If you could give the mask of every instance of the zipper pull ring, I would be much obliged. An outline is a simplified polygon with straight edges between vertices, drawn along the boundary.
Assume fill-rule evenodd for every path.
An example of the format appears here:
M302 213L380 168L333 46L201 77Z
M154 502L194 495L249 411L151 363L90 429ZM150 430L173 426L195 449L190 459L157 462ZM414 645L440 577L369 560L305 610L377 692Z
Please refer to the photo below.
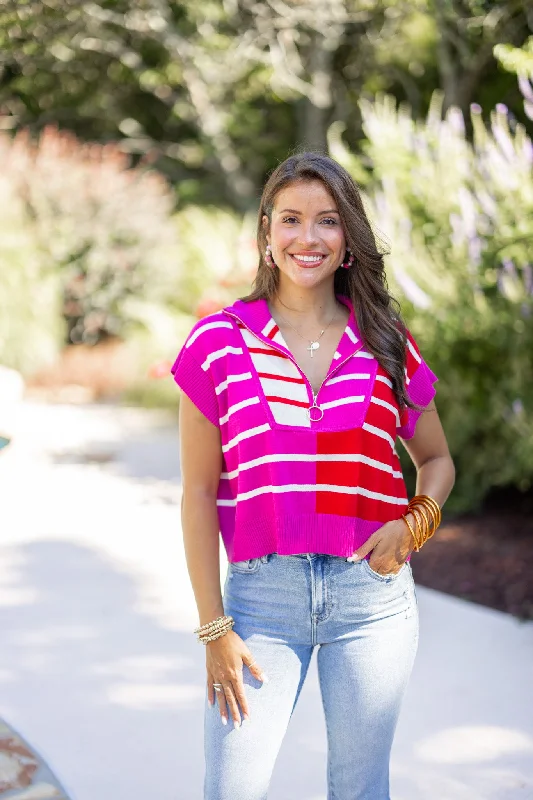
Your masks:
M320 421L323 417L324 413L322 408L316 403L317 397L318 396L313 393L313 404L306 409L310 422L316 422ZM316 410L320 412L320 416L313 416L313 409L318 409Z

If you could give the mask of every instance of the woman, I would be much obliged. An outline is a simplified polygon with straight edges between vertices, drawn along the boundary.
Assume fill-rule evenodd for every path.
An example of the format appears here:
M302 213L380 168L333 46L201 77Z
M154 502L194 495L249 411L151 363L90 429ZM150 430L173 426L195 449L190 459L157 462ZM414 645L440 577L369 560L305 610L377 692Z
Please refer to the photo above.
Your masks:
M290 157L274 171L263 190L258 223L259 266L253 294L200 321L191 332L171 371L182 390L180 429L183 487L182 520L187 562L199 613L198 638L206 645L207 693L205 715L205 800L264 800L274 763L305 678L314 646L318 644L317 662L328 737L328 797L337 800L387 800L389 796L389 756L401 702L410 675L418 641L418 613L409 556L434 533L454 481L454 469L433 399L436 377L424 361L387 290L383 262L355 184L343 167L324 155L305 153ZM417 495L409 504L394 441L400 436L417 470ZM223 598L220 591L219 530L229 561Z

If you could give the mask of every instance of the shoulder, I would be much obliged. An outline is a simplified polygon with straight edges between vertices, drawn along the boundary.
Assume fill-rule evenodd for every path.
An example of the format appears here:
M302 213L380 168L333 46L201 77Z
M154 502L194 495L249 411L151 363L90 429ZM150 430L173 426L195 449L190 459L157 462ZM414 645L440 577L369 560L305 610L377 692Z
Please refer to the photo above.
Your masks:
M232 318L222 311L205 316L197 322L190 331L182 348L194 358L198 360L221 347L226 343L232 339L237 328Z

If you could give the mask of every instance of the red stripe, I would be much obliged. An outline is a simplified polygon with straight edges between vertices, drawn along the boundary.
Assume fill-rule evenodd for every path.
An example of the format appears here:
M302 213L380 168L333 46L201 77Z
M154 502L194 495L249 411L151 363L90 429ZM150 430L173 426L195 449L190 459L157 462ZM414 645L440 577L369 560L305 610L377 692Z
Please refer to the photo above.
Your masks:
M283 354L276 350L268 348L259 348L249 347L249 353L259 353L275 357L288 358Z
M271 332L267 335L267 338L272 339L273 339L278 332L279 331L279 327L276 325L275 325Z
M318 484L327 484L339 486L360 487L366 490L394 497L402 497L405 492L402 478L395 477L390 473L368 464L360 462L348 462L344 461L326 462L318 461L317 466L316 478Z
M258 374L260 378L268 378L283 381L294 383L303 384L305 383L304 379L300 377L288 377L270 373L260 372Z
M364 422L381 430L389 435L394 441L397 435L396 419L390 410L374 403L370 403L368 411ZM367 452L372 453L372 449L368 450L363 450L360 452ZM390 449L390 445L384 441L384 444ZM377 438L375 434L371 434L375 440Z
M316 513L331 514L369 519L383 523L393 520L399 519L407 507L408 500L405 498L405 505L387 503L382 500L370 499L360 495L350 495L331 492L316 492Z
M287 398L272 396L267 396L266 398L268 401L282 403L286 404L300 407L305 408L309 408L309 402L298 401Z

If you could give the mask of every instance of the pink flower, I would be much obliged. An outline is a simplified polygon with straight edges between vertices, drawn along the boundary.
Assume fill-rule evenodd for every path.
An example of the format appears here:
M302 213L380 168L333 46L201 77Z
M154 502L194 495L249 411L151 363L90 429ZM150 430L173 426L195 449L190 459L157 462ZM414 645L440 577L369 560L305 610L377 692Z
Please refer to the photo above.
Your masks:
M149 378L156 379L167 377L169 373L172 365L170 361L166 360L162 360L151 365L148 371Z

